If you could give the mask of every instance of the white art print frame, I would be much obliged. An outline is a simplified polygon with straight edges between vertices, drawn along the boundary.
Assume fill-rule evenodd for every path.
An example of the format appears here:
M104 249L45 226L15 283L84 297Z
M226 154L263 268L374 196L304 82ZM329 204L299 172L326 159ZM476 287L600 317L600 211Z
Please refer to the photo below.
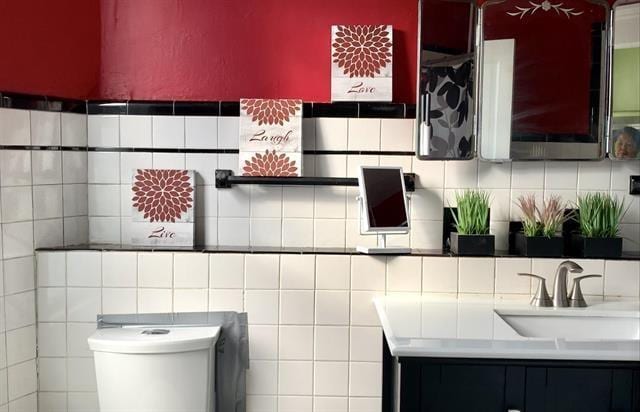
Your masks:
M194 170L174 169L134 169L132 176L132 211L131 244L136 245L161 246L183 246L192 247L194 243L195 207L195 174Z
M239 166L240 174L246 176L266 176L293 177L302 175L302 100L296 99L241 99L240 103L239 152Z
M381 101L388 102L392 101L392 86L393 30L391 25L333 25L331 29L331 95L332 101Z

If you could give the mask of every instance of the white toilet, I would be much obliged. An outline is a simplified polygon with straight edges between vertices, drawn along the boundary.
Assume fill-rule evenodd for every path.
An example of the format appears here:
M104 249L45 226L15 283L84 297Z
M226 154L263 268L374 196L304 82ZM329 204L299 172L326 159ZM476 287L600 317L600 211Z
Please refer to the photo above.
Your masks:
M220 327L132 327L99 329L87 340L94 355L100 411L107 412L215 412L215 345L220 331Z

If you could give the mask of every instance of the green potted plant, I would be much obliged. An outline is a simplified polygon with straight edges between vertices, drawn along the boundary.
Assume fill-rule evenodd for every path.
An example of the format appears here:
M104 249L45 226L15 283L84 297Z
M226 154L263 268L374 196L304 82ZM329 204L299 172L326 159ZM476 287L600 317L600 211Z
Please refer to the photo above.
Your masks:
M575 217L579 227L579 233L573 233L571 241L572 254L583 257L602 258L620 257L622 253L622 238L618 236L620 221L625 212L624 202L608 194L602 193L590 193L579 197L576 204L577 212Z
M534 257L558 257L563 255L564 249L564 243L561 235L562 225L566 219L565 216L565 205L558 196L553 196L543 203L542 208L537 207L535 195L524 195L519 197L516 203L520 209L522 214L522 231L515 234L515 248L520 255Z
M489 233L489 228L490 198L487 192L480 190L468 190L464 192L456 194L457 209L452 211L452 216L455 223L456 231L450 233L450 244L452 252L461 255L493 255L495 250L495 237Z

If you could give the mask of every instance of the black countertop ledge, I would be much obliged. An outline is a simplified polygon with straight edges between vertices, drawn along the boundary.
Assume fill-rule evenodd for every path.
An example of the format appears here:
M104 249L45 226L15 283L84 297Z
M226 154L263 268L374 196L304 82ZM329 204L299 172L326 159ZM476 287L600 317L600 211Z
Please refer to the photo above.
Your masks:
M76 251L107 251L112 252L116 251L127 252L183 252L206 253L239 253L262 254L303 254L326 255L361 255L355 248L276 247L227 246L209 246L175 247L146 246L132 245L102 244L85 244L72 246L40 248L36 251L43 252ZM449 251L444 251L440 249L411 249L411 253L402 255L392 254L372 254L367 256L415 256L438 257L461 257ZM493 256L475 256L476 257L521 258L524 256L510 254L506 251L497 250ZM624 253L620 258L609 258L605 260L640 260L640 253ZM567 259L581 259L578 257L572 257L566 256ZM475 257L473 256L462 256L466 257Z

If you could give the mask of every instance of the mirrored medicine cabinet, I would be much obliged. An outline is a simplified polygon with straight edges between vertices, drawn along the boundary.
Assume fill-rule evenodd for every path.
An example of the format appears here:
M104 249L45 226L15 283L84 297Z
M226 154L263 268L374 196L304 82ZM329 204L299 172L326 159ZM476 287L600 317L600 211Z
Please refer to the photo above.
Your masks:
M417 156L420 160L462 160L476 157L488 161L531 160L599 160L606 156L619 160L640 158L640 0L618 0L611 9L605 0L489 0L476 8L475 2L463 0L421 0L419 7L419 64L416 140Z

